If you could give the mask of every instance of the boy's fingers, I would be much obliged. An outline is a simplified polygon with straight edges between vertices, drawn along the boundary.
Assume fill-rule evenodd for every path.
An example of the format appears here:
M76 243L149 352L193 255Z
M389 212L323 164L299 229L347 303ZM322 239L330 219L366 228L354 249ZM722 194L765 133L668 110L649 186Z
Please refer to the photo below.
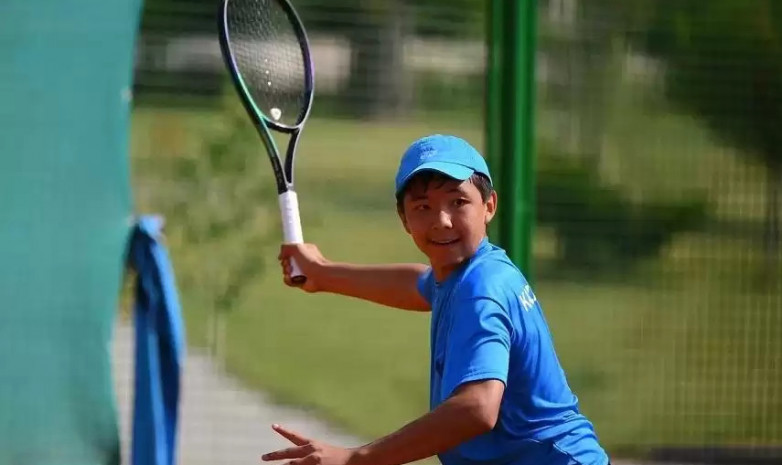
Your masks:
M297 446L272 452L262 455L262 460L267 461L274 461L278 460L296 458L300 458L305 457L311 453L311 448L306 446Z
M288 462L286 465L316 465L319 463L318 458L314 455L310 455L308 456L303 458Z
M290 263L290 260L286 259L282 259L284 260L280 260L280 265L282 269L283 274L286 275L290 275L292 272L292 267Z
M301 446L310 443L310 440L295 432L287 429L279 425L275 424L271 426L275 431L290 441L297 446Z
M281 260L287 259L292 256L295 249L289 244L282 244L280 248L280 251L278 255L278 259Z

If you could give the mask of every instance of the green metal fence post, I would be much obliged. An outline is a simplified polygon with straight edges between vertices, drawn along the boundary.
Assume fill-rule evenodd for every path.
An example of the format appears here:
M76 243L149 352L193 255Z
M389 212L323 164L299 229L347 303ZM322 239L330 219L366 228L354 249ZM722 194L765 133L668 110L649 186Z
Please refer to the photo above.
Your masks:
M488 164L493 175L496 190L500 193L504 191L500 174L502 170L502 155L503 150L501 120L503 76L502 70L503 66L503 19L505 0L490 0L488 4L487 45L487 59L485 115L485 150ZM489 227L489 235L493 242L504 247L502 220L502 214L499 212Z
M491 240L507 250L510 257L527 275L531 275L531 254L532 236L535 219L535 170L534 155L535 71L537 0L491 0L489 4L488 62L486 112L486 151L489 164L494 175L499 198L499 211L490 229Z

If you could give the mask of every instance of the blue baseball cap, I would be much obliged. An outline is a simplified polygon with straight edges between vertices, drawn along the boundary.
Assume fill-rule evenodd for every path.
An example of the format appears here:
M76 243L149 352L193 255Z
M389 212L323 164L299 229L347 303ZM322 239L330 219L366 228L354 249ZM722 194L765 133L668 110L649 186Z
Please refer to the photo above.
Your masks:
M402 157L395 181L397 195L402 190L409 179L417 173L426 170L435 171L460 181L466 180L476 172L486 176L491 183L491 177L485 160L476 149L467 142L459 137L448 135L435 134L416 140L406 151Z

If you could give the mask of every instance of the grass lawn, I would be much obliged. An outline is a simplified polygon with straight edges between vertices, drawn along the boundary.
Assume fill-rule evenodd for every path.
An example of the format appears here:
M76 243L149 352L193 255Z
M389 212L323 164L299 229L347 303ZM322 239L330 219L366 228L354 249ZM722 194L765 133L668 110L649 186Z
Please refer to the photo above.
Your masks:
M199 175L199 167L177 168L176 159L202 160L210 157L205 143L220 120L207 114L135 110L133 121L134 192L139 210L164 213L169 218L168 235L183 301L190 344L210 346L214 314L220 314L218 354L228 369L250 386L266 390L279 401L305 406L361 435L371 437L388 432L426 411L428 399L428 315L388 309L351 299L326 295L307 295L284 287L279 276L276 259L279 230L271 171L255 135L249 125L228 142L231 153L249 153L233 171ZM771 391L782 385L780 330L782 317L769 306L779 305L779 294L760 295L744 290L728 276L728 288L702 259L717 249L730 250L731 244L710 244L707 254L656 264L657 268L668 266L678 279L633 284L618 282L537 281L536 287L569 378L605 444L613 451L626 451L660 442L745 441L782 441L782 399ZM431 132L452 132L482 146L481 129L458 123L365 123L314 118L303 133L296 170L305 239L318 244L325 255L335 260L365 262L423 260L395 218L391 184L400 153L413 139ZM249 257L257 259L256 272L242 282L241 292L226 293L232 278ZM212 218L226 216L229 227L216 234ZM215 294L231 295L230 305L216 306ZM681 243L680 249L695 253L702 240L694 244ZM186 233L195 223L203 234ZM230 212L244 212L237 221Z

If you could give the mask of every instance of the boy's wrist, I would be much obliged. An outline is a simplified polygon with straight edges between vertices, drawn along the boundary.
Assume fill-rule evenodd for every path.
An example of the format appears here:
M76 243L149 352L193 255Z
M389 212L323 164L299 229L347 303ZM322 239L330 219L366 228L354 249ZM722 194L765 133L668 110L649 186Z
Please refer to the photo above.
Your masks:
M371 452L368 447L368 445L352 448L352 453L348 465L378 465L376 459L374 462L371 456Z
M339 264L323 258L314 263L315 265L317 276L318 291L323 292L332 292L334 288L334 280Z

